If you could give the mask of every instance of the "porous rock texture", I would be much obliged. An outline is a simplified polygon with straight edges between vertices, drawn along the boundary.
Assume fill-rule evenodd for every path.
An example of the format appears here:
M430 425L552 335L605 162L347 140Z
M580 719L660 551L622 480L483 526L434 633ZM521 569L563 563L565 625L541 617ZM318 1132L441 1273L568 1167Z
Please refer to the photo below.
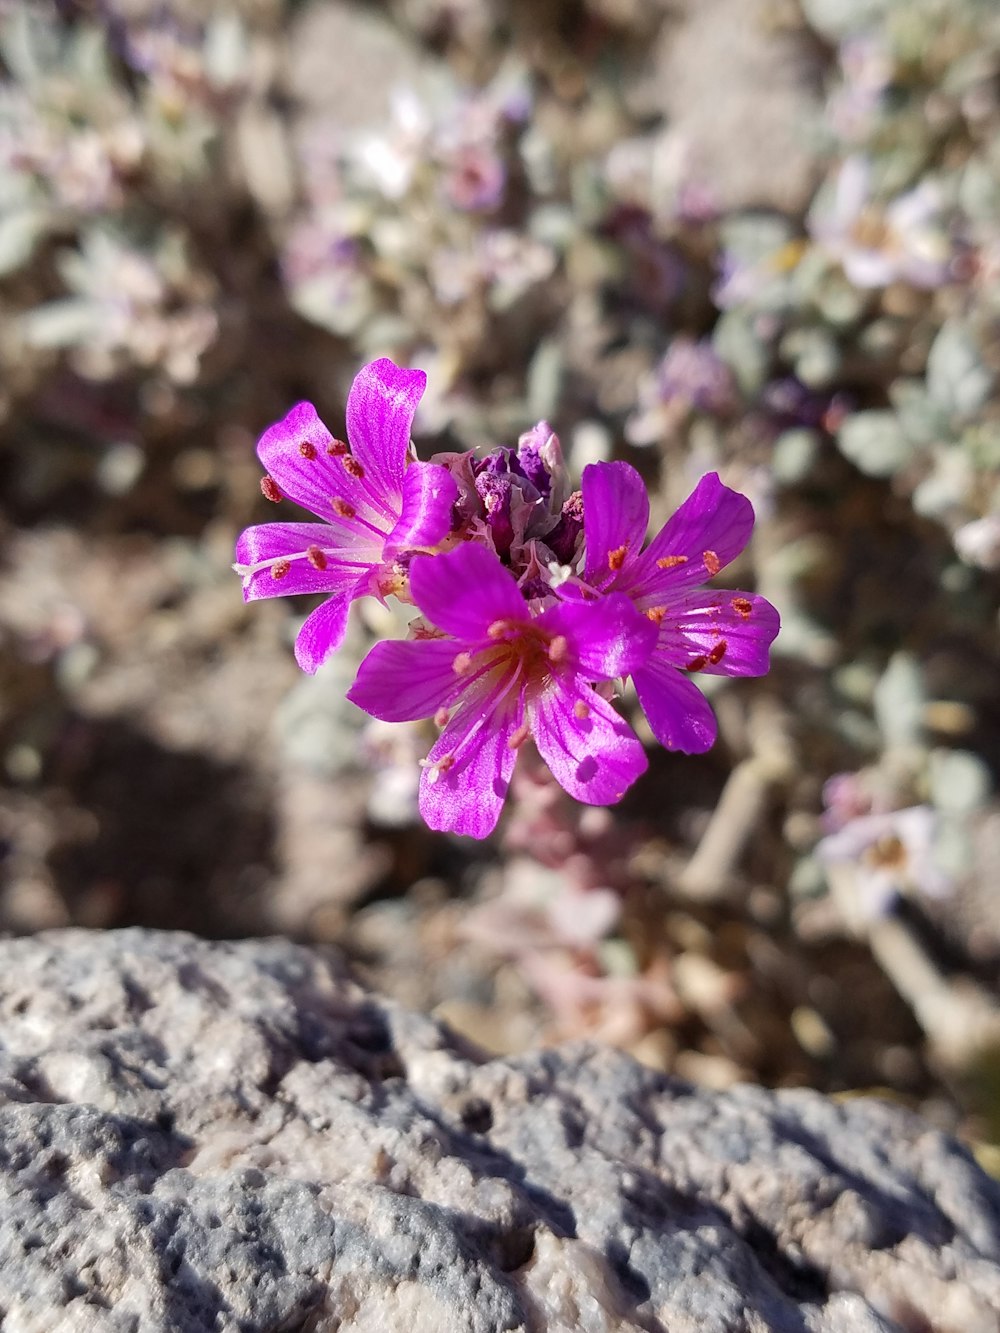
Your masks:
M362 990L337 958L277 940L216 944L179 934L65 931L0 942L0 1325L5 1333L231 1330L295 1333L534 1330L763 1331L993 1333L1000 1321L1000 1190L960 1146L906 1113L869 1099L840 1104L809 1091L700 1091L608 1050L579 1046L483 1061L437 1024Z

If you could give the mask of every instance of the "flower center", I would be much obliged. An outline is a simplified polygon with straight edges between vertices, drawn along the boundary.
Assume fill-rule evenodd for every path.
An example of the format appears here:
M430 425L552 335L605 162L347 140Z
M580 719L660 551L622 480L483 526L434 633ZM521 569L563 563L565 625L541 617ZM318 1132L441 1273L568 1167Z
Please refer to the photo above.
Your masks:
M498 619L489 626L487 633L489 638L504 648L502 663L504 670L516 674L526 684L539 686L551 675L553 669L565 661L569 650L565 636L550 633L534 624L519 620Z

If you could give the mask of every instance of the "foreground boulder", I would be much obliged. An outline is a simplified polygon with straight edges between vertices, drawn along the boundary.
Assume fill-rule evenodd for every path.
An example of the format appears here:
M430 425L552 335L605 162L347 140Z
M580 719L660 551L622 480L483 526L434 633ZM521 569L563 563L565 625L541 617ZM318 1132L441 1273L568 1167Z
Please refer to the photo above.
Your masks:
M293 1333L587 1330L720 1331L993 1333L1000 1325L1000 1190L961 1147L909 1114L871 1100L838 1104L810 1091L703 1091L651 1072L621 1054L580 1046L483 1063L440 1026L358 988L338 961L280 940L221 943L135 930L99 934L69 930L0 943L0 1323L5 1333L256 1331Z

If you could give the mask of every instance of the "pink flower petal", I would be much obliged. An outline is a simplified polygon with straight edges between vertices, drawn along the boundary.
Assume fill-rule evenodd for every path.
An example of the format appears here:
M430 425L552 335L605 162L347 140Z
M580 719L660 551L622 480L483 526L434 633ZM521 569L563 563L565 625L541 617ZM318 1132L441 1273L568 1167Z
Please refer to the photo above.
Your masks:
M459 495L457 483L446 469L436 464L416 462L406 468L403 480L401 517L389 535L386 545L388 551L402 551L435 546L447 536L452 527L453 511Z
M645 540L649 518L649 507L645 484L637 471L626 462L593 463L583 469L582 490L586 539L585 576L588 583L599 589L614 585L617 572L627 570L639 554Z
M696 589L670 598L656 645L656 656L679 668L695 668L708 674L730 676L761 676L769 670L769 649L780 628L780 618L775 608L762 597L740 592L706 589Z
M353 381L346 408L346 427L353 454L363 466L375 489L384 494L399 494L403 483L403 474L410 442L413 417L426 386L426 374L422 371L398 367L390 359L382 358L362 368Z
M575 601L562 603L542 613L535 622L546 631L564 635L571 647L572 659L584 675L593 680L606 680L630 673L645 662L656 645L658 629L649 619L637 611L629 598L613 592L597 601Z
M321 421L312 403L304 402L292 408L288 414L264 433L257 446L258 457L282 494L326 521L334 524L343 523L346 511L346 527L368 532L366 522L386 534L398 519L401 478L390 487L378 490L364 471L357 477L356 460L344 451Z
M644 597L704 582L731 562L744 548L751 535L754 519L752 506L747 498L723 485L717 474L711 473L702 478L697 487L653 540L629 578L629 585Z
M314 674L323 663L341 644L345 634L352 596L348 593L332 597L315 609L307 618L300 630L295 643L295 657L300 668L309 674Z
M475 643L485 639L490 625L499 620L528 621L529 612L513 578L494 553L483 546L466 544L451 552L430 557L422 556L413 560L410 569L410 588L414 602L431 623L461 641Z
M360 552L336 550L333 545L338 535L330 526L316 523L272 523L248 528L238 539L235 552L237 564L242 567L244 600L248 601L284 595L340 591L354 587L379 557L379 551Z
M616 803L649 765L643 748L629 725L617 714L612 706L588 687L562 682L556 687L544 691L529 704L531 729L539 752L561 786L574 798L590 804L603 805Z
M520 701L512 700L486 717L476 708L464 708L445 729L431 750L420 781L419 806L422 817L431 829L458 833L477 838L485 838L496 828L518 754L510 742L521 723L523 714ZM443 770L433 766L451 756L451 765Z
M632 675L641 706L656 738L665 748L689 754L703 753L713 746L717 733L717 725L711 707L691 678L671 666L658 654L654 654L648 664Z
M454 671L453 664L460 647L452 639L427 639L423 640L382 642L374 646L360 665L355 682L347 693L347 698L374 717L391 722L409 721L432 717L440 707L446 706L462 691L464 682Z

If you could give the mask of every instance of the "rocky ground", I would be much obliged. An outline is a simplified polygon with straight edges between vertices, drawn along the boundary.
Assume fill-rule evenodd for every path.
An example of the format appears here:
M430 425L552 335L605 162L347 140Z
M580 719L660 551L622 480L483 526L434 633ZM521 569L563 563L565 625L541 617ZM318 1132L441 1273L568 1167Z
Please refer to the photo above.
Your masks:
M69 125L114 124L114 179L96 203L85 171L94 144L45 177L65 184L30 261L0 272L2 563L0 583L0 928L15 935L68 926L180 928L208 938L279 935L342 948L381 994L442 1019L493 1053L541 1070L549 1056L523 1054L558 1040L595 1037L636 1055L656 1076L604 1058L645 1089L662 1073L722 1090L742 1081L840 1094L881 1089L940 1129L959 1132L995 1168L1000 820L991 787L999 761L993 574L958 565L947 530L910 503L928 460L874 475L843 455L831 425L760 428L760 385L718 420L659 418L652 443L628 440L643 387L676 334L701 339L723 322L710 299L729 222L788 222L791 264L806 234L805 211L827 166L821 108L835 67L836 24L806 24L803 13L867 7L704 0L681 4L348 4L283 5L236 5L252 36L243 85L205 84L184 35L205 17L176 4L152 54L118 61L82 112L66 91L92 86L56 59L44 142L71 143ZM421 451L513 439L544 410L561 432L574 465L611 452L644 469L660 517L685 493L691 474L717 465L758 504L758 537L739 574L776 600L788 625L771 676L719 693L720 743L695 759L651 750L651 773L613 815L575 811L525 773L506 832L486 847L429 835L414 816L407 786L422 740L373 734L342 695L379 624L359 621L341 658L312 680L296 672L289 646L305 605L243 604L230 563L237 531L267 516L253 442L297 398L311 397L338 431L350 378L373 348L429 366L433 388L417 433ZM301 201L328 207L321 151L294 157L309 136L385 130L394 85L424 78L486 84L510 54L528 70L536 135L512 167L520 203L527 161L562 160L535 229L578 226L539 288L501 310L478 298L440 313L418 260L403 281L383 255L375 267L381 303L355 328L333 328L306 314L283 247ZM853 917L810 857L823 832L825 778L879 767L895 801L937 802L961 844L948 898L905 892L889 921ZM136 296L125 349L104 347L118 307L75 344L21 319L63 298L65 257L106 213L139 250L160 223L182 236L189 263L155 257L178 278L151 315ZM583 170L638 133L664 125L711 186L713 216L632 236L638 204L596 211ZM891 375L919 376L936 323L912 293L890 287L832 381L862 406L883 407ZM184 359L200 326L169 322L208 305L217 333L187 380ZM107 101L121 95L153 145L137 164ZM4 70L40 94L2 5ZM767 315L725 347L735 364L774 337ZM201 115L190 141L213 143L210 169L185 177L189 109ZM59 22L92 53L93 6L68 6ZM794 328L775 353L774 377L808 361ZM150 275L129 265L95 285L115 295ZM973 290L968 272L941 299L952 313ZM880 341L902 327L910 343L879 360ZM760 1093L753 1107L827 1106ZM990 466L988 420L970 447ZM687 1094L689 1106L729 1106L706 1093ZM963 103L985 125L984 93ZM919 83L915 53L900 86Z
M186 1332L304 1333L411 1328L418 1332L786 1330L801 1333L990 1333L1000 1326L1000 1190L962 1147L908 1112L869 1098L837 1102L807 1090L772 1093L749 1085L715 1093L646 1069L625 1055L583 1043L499 1060L485 1058L436 1023L355 984L337 953L310 951L278 939L211 944L186 934L58 930L0 944L0 1316L11 1333Z

